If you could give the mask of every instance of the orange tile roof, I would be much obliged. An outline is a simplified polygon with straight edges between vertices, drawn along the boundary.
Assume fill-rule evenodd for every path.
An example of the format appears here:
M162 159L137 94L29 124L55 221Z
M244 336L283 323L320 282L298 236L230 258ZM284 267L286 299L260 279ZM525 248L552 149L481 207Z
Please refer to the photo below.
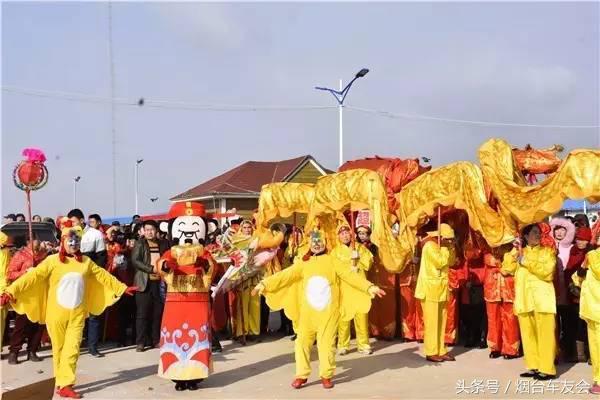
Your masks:
M287 160L267 162L261 161L249 161L238 166L222 174L171 198L172 201L180 201L207 196L238 195L248 195L252 197L258 196L263 185L268 183L285 181L294 172L308 159L315 160L309 155Z

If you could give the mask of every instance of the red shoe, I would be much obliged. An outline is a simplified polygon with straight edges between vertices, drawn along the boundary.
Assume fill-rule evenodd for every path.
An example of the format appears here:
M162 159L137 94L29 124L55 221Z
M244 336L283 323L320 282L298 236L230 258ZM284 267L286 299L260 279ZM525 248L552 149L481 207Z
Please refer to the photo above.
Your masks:
M444 361L455 361L455 357L451 355L448 353L445 354L440 356Z
M435 362L437 363L446 361L440 356L435 355L433 356L426 356L426 360L430 362Z
M61 397L66 398L80 399L82 396L78 393L72 388L72 385L70 385L62 388L58 390L57 394Z
M323 388L327 389L331 389L334 387L334 383L332 382L330 378L321 378Z
M596 383L593 384L589 391L591 394L600 395L600 385Z
M297 378L292 382L291 386L296 389L299 389L307 383L307 379L305 378Z

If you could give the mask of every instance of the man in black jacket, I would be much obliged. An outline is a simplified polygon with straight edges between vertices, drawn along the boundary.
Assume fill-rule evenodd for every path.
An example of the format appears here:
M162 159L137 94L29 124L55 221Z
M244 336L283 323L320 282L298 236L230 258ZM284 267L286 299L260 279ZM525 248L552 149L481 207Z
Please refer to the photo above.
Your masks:
M157 347L160 340L160 332L163 304L160 294L160 281L158 261L163 253L169 249L169 242L157 239L158 224L152 220L143 222L144 236L137 241L132 252L132 264L135 270L134 285L138 287L138 291L135 296L137 313L136 320L136 351L141 352L145 350L145 345L149 344L153 347ZM150 326L150 332L147 331Z

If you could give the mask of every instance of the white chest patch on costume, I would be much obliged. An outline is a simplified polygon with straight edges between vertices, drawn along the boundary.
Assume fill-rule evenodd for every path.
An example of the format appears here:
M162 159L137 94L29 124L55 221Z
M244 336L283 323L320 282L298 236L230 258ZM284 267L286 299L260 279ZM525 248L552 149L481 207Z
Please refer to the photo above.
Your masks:
M307 300L311 307L312 307L318 311L322 311L328 306L331 301L331 287L329 281L325 278L321 276L311 276L308 280L305 290L305 295Z
M75 272L68 272L61 278L56 290L56 296L58 304L67 309L74 309L82 303L84 291L84 282L82 274Z

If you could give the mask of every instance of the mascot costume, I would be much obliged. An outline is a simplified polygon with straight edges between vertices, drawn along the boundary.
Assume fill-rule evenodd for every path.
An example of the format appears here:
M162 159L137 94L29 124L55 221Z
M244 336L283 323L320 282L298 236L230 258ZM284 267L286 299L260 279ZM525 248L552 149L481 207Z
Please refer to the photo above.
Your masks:
M82 233L81 227L73 227L69 222L63 224L61 244L59 253L48 257L36 267L30 270L7 287L1 298L2 306L10 302L14 310L20 314L26 314L31 321L46 325L52 344L53 365L57 391L61 397L76 398L82 397L73 388L85 320L89 314L99 315L109 306L113 304L124 294L133 295L137 288L127 286L119 281L108 272L80 253L79 249Z
M204 205L197 202L180 202L172 205L168 215L170 221L161 223L161 230L166 231L172 243L171 249L164 254L158 264L161 268L160 272L167 285L167 292L161 329L160 352L158 371L159 376L174 381L176 391L198 389L198 383L208 376L212 370L211 349L211 307L209 290L215 276L217 267L210 254L204 247L207 228Z
M316 229L310 234L310 251L290 267L263 280L254 288L253 294L259 293L266 297L267 303L272 310L284 309L287 316L296 323L298 335L295 344L296 377L291 386L298 389L305 385L311 372L310 355L313 345L316 339L319 361L319 374L324 388L329 389L334 387L332 380L335 369L335 341L340 321L348 321L358 314L367 314L371 305L371 298L385 295L383 291L349 268L341 266L334 257L326 252L326 241L324 232Z

